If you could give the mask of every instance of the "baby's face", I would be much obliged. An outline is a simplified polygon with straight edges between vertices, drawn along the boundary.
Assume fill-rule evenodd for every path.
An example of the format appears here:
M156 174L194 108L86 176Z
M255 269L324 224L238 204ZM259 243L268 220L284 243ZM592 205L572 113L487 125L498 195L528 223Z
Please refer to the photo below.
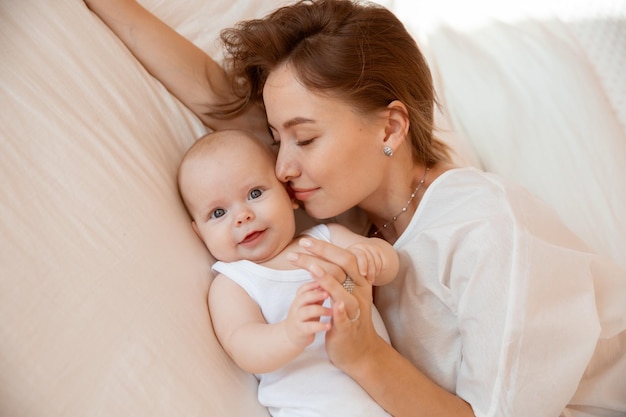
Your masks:
M295 232L294 205L284 186L275 176L273 158L248 139L244 140L234 140L226 146L222 146L205 153L186 167L187 171L185 188L190 212L194 221L194 228L212 254L216 259L228 262L244 259L259 263L269 260L277 255L292 241Z

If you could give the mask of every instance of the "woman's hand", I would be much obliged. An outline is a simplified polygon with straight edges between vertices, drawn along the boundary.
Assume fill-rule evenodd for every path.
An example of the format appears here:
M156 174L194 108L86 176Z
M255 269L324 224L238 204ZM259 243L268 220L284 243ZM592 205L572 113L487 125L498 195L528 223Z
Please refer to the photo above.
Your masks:
M330 294L333 301L332 326L326 335L326 350L331 361L354 379L371 395L373 399L394 416L414 416L419 409L422 415L461 416L474 416L472 409L465 401L441 388L422 373L377 334L372 321L372 288L367 279L359 274L356 256L349 251L326 242L307 237L301 240L301 246L307 251L291 257L293 264L309 271L320 287ZM356 285L351 295L341 285L347 275L353 278Z
M340 248L332 244L312 238L307 237L300 240L300 245L306 252L291 256L290 260L297 267L308 270L320 287L328 293L333 301L332 312L332 326L326 336L326 349L330 359L335 365L347 372L351 366L357 366L361 360L366 360L369 356L368 350L375 346L379 342L385 343L376 333L372 320L372 286L365 277L360 274L356 255L348 250ZM353 292L349 293L342 285L348 275L356 283Z

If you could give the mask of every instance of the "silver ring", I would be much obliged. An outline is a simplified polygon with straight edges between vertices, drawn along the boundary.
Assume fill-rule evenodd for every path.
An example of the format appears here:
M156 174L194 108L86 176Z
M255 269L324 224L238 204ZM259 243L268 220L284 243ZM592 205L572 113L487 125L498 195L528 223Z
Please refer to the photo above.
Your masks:
M355 283L351 277L347 275L346 274L346 278L342 284L342 286L348 293L352 293L355 287Z
M348 317L349 320L354 323L355 322L360 318L361 313L360 306L357 310L357 312L356 316L352 319L351 319Z

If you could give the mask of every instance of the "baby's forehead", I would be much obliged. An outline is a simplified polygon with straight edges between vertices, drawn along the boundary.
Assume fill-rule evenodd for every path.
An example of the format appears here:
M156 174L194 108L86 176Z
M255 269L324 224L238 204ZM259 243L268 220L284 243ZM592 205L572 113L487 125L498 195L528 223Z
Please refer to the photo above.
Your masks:
M249 174L255 173L264 175L270 173L274 176L275 156L268 146L254 139L243 136L223 136L198 145L194 153L188 156L186 165L191 169L195 171L199 169L198 173L212 171L214 175L220 176L225 175L230 175L234 172L243 171Z
M232 138L232 140L224 140L205 148L202 152L202 158L217 160L236 160L247 161L251 159L258 161L267 161L269 164L274 165L275 159L273 153L263 145L250 139L243 138Z
M205 138L208 148L216 149L220 150L224 149L233 151L233 152L246 150L246 149L259 151L258 150L268 151L271 155L271 151L268 145L250 134L242 131L220 131L209 135Z

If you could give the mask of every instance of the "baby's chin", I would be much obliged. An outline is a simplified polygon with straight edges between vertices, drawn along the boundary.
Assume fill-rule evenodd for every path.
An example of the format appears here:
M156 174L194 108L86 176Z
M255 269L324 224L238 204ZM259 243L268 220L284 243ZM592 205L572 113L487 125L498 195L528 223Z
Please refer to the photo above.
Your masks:
M225 254L221 254L221 256L214 256L217 260L228 263L240 261L247 261L252 262L258 264L262 264L270 261L276 257L280 253L279 249L274 251L236 251L233 253Z

